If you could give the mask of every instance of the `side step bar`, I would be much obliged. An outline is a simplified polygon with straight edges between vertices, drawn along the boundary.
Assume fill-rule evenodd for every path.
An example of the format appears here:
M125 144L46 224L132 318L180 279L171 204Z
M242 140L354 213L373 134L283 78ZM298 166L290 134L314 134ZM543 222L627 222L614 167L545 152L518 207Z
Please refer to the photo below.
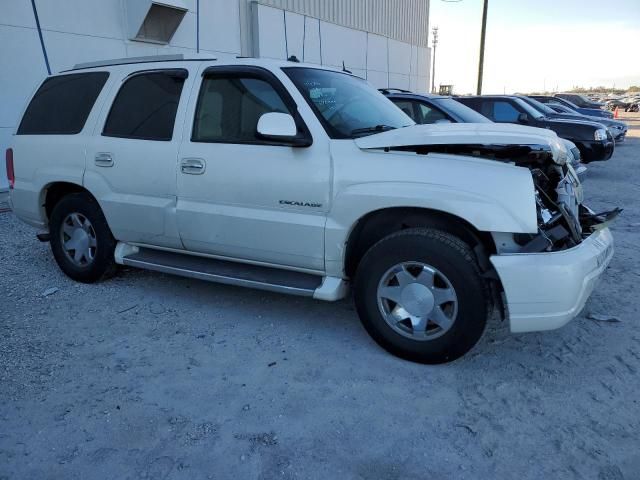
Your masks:
M246 287L301 296L313 297L321 300L334 301L344 297L347 293L347 285L342 279L327 277L263 266L246 264L218 259L132 246L127 244L119 243L116 252L116 262L124 265L201 280L230 285Z

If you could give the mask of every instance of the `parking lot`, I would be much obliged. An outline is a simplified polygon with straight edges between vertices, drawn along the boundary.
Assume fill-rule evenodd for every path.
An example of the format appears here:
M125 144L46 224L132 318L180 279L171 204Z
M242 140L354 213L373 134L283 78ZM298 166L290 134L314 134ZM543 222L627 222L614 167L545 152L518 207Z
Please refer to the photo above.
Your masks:
M489 478L634 480L640 478L640 329L638 318L640 267L640 114L626 114L631 135L610 161L590 164L585 187L587 202L596 212L620 206L626 210L613 226L617 255L580 317L559 331L511 336L506 325L494 320L472 353L450 365L426 366L401 361L379 348L363 330L350 300L332 304L127 269L111 280L97 285L74 284L57 268L46 244L38 243L34 230L18 221L10 212L0 213L0 478L150 478L268 478L485 479Z

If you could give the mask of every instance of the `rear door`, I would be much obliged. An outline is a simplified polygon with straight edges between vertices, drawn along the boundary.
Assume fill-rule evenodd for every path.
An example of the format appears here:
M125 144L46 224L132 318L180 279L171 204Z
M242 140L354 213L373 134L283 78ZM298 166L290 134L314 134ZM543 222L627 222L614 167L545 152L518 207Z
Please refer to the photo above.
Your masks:
M87 167L84 180L86 187L96 195L117 240L176 248L182 247L175 225L176 181L176 169L181 130L175 128L177 118L184 118L185 103L182 98L186 98L188 71L182 68L141 70L131 73L115 86L112 103L106 107L88 152Z
M209 67L198 79L188 117L185 138L180 151L177 187L178 202L177 207L178 224L183 244L188 250L248 261L261 262L318 271L324 270L324 230L327 212L330 206L330 158L327 138L314 138L311 146L303 148L263 140L256 134L259 117L268 112L288 113L296 119L299 133L311 135L299 113L297 105L278 77L271 71L255 66L231 66L226 67Z

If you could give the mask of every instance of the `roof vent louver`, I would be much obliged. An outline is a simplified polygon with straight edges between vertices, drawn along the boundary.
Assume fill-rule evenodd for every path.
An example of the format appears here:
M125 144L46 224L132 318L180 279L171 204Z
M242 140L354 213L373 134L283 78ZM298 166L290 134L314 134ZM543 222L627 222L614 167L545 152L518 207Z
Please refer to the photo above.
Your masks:
M168 44L175 33L186 14L189 9L179 0L155 1L153 0L127 0L127 16L129 31L129 38L132 40L163 44Z

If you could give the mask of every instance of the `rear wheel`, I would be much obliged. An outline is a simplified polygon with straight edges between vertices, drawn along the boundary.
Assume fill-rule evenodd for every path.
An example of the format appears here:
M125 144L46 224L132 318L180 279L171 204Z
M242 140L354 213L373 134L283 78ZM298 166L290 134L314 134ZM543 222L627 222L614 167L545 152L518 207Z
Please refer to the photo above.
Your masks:
M468 245L458 238L445 232L429 229L407 229L389 236L377 243L366 253L357 270L355 281L355 296L356 306L363 325L376 342L393 354L411 361L433 364L451 361L465 354L478 342L485 328L489 309L489 295L487 286L481 275L476 259Z
M75 193L66 196L54 206L50 220L50 240L52 252L60 268L66 275L75 280L86 283L92 283L111 275L115 272L114 252L116 243L100 208L94 198L85 193Z

